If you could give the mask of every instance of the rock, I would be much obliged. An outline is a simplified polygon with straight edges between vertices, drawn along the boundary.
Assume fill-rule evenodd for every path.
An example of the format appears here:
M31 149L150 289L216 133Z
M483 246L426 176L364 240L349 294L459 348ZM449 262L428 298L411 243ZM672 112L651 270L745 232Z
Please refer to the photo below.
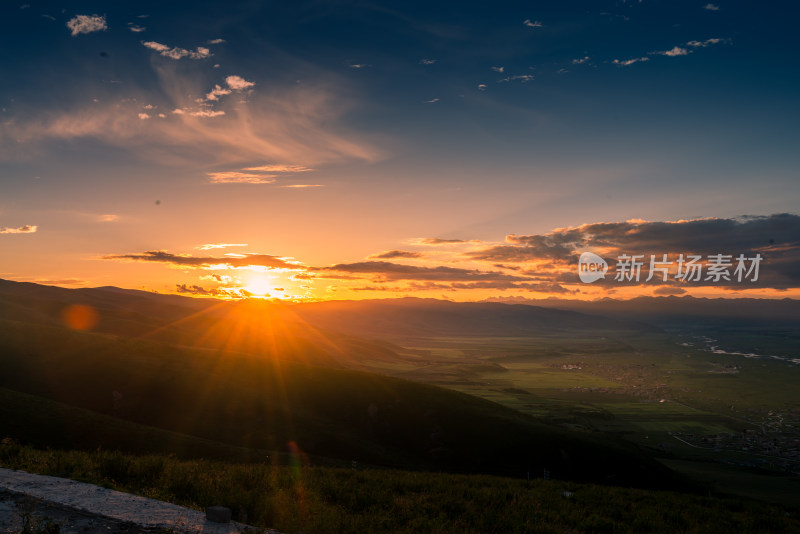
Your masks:
M212 506L206 508L206 517L208 521L219 523L229 523L231 520L231 511L229 508L220 506Z

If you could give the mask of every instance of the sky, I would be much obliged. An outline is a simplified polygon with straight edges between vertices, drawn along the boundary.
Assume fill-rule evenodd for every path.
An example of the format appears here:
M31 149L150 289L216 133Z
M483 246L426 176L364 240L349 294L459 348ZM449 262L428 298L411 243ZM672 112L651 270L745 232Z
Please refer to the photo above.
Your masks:
M800 9L793 2L595 1L535 2L199 2L1 2L0 24L0 278L72 287L114 286L204 297L263 297L302 300L418 296L457 300L631 297L645 295L800 298L800 152L800 55L795 25ZM580 280L583 252L592 252L605 262L605 276L588 283Z

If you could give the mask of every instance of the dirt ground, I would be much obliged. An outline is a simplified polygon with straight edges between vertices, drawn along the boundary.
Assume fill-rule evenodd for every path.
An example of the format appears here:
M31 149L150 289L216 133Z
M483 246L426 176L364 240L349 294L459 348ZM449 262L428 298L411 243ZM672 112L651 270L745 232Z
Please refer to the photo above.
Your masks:
M45 534L78 534L128 534L150 532L158 532L158 529L149 529L141 527L133 523L105 518L89 513L79 511L23 495L0 492L0 534L23 532L26 522L30 531Z
M156 532L218 534L280 534L275 531L255 528L237 522L217 523L208 520L203 512L186 507L63 478L35 474L0 467L0 534L8 532L25 532L34 534L95 533L123 533Z

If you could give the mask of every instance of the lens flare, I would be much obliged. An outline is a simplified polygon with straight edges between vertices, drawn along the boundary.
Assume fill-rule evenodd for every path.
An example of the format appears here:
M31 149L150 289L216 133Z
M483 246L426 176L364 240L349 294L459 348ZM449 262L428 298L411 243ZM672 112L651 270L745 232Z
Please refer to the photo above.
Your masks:
M85 305L74 304L65 308L62 312L62 321L70 328L76 330L87 331L93 329L96 325L99 319L99 315L93 307Z

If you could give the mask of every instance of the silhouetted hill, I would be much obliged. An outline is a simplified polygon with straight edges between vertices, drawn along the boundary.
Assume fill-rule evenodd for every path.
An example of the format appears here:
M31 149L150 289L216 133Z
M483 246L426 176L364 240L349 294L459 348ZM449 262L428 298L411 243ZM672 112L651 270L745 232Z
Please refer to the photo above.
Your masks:
M366 373L296 364L263 357L216 351L178 348L146 341L129 341L103 335L6 322L0 325L0 386L9 389L169 431L248 448L283 450L290 441L315 455L388 466L518 475L549 469L555 477L637 485L660 485L671 479L665 470L632 447L548 425L493 403L448 390Z
M141 291L112 288L71 289L28 283L0 280L0 318L39 324L58 325L65 324L63 315L69 305L88 305L97 312L97 324L92 328L98 331L128 336L141 335L195 312L214 305L215 302L172 295L163 295Z
M309 454L395 467L518 475L549 469L554 477L643 486L664 486L675 482L670 472L633 447L600 436L552 426L508 408L461 393L374 374L330 367L359 349L391 356L390 350L338 334L319 331L291 306L261 302L220 303L211 301L195 307L182 301L107 290L70 290L4 283L0 288L0 297L18 311L11 314L4 305L0 323L0 387L84 410L80 412L59 410L61 427L72 428L90 412L173 433L251 449L285 450L292 441ZM468 321L467 329L478 329L480 321L515 307L422 302L403 301L387 305L387 318L408 331L417 323L401 324L427 309L443 331L456 331L460 320ZM534 310L534 314L515 321L514 313L497 320L484 331L500 328L505 320L524 331L536 317L535 329L583 322L579 313ZM60 307L79 303L93 306L101 318L96 332L72 330L60 323ZM49 403L31 404L29 435L43 436L39 424L54 417L42 415ZM15 437L26 440L26 424L16 416ZM115 446L113 436L105 436L96 446ZM13 428L9 420L5 429L0 422L0 434ZM62 438L71 434L54 428ZM325 312L338 315L339 306ZM552 313L557 319L548 321L545 313ZM128 436L133 426L119 432Z

